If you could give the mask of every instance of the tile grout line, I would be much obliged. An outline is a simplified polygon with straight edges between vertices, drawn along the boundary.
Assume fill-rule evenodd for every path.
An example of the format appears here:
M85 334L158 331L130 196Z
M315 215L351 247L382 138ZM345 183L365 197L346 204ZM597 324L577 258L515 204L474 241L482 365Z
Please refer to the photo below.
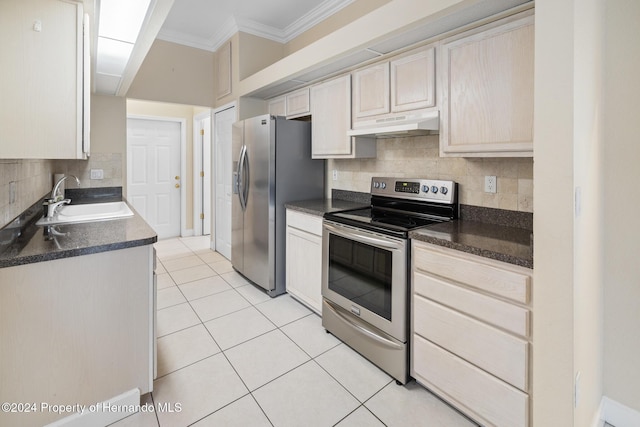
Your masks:
M248 392L234 400L197 420L190 424L190 426L216 413L226 407L249 395L250 395L270 424L274 426L272 421L254 396L254 392L262 388L310 362L314 362L317 366L344 389L358 402L358 406L338 421L334 426L343 421L361 407L363 407L378 420L381 424L387 426L365 404L392 383L392 379L369 397L362 402L343 384L322 366L316 359L339 346L345 344L341 342L330 348L323 351L316 356L312 356L308 353L294 340L285 332L282 328L312 315L318 315L312 311L308 314L278 326L260 310L257 306L273 300L262 301L255 304L247 298L242 295L235 287L209 266L215 272L217 276L222 278L239 296L249 303L249 307L245 307L215 318L204 321L191 304L191 301L187 299L179 285L175 281L171 275L170 276L175 285L180 291L189 306L193 311L198 319L199 323L163 336L164 337L199 325L203 326L213 341L220 350L219 352L189 364L157 378L159 379L217 355L222 354L242 383ZM225 352L259 337L275 331L279 331L308 357L309 359L272 379L254 390L250 390L244 380L228 358ZM275 329L263 333L223 350L204 323L206 323L236 313L248 308L254 308L273 325ZM230 291L231 289L194 299L193 301ZM156 413L156 418L159 427L161 425ZM180 304L175 305L163 308L162 310ZM297 303L303 305L298 301L292 298ZM182 285L193 282L184 282ZM248 282L245 286L252 284Z

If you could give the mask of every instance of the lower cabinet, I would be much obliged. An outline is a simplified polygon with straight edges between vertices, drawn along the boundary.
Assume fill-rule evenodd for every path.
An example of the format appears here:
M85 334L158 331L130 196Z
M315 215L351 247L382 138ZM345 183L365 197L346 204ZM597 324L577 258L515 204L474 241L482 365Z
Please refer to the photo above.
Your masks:
M289 209L286 213L287 222L286 237L286 289L289 294L306 305L319 314L321 313L322 302L321 291L322 247L322 217L298 212Z
M91 405L108 400L135 389L144 394L153 390L155 290L153 280L154 251L151 245L135 247L4 268L0 268L0 335L2 342L0 349L0 387L3 401ZM71 414L46 411L17 413L0 412L0 425L46 425Z
M416 380L483 425L492 426L528 426L530 415L530 349L531 345L530 322L530 299L532 270L416 241L412 241L411 321L411 374Z

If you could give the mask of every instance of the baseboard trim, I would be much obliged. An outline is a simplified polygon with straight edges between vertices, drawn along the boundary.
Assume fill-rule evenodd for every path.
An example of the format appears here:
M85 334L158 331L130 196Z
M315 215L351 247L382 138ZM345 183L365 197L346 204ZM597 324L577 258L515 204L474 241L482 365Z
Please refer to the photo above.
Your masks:
M601 413L600 418L612 425L616 427L625 427L640 426L640 412L626 406L621 403L607 397L603 396L600 409Z
M81 412L66 417L49 424L45 427L72 427L95 426L104 426L112 424L131 415L140 410L140 390L136 388L114 397L112 399L92 405L87 405L87 408ZM131 411L128 409L136 409Z

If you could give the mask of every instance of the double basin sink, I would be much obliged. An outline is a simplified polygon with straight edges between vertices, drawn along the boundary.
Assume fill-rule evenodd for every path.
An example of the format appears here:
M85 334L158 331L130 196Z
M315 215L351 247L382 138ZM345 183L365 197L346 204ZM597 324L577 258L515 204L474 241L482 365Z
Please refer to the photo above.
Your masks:
M41 218L36 224L43 226L70 223L99 221L123 218L133 216L133 212L125 202L120 201L118 202L96 203L89 204L67 205L60 206L54 216L50 218L46 217Z

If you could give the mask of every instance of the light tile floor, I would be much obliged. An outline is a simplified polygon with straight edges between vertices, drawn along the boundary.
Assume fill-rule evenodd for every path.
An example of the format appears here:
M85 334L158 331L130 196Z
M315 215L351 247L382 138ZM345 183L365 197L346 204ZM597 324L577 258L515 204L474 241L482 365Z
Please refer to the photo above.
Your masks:
M158 258L157 339L158 376L152 393L143 396L143 403L155 404L155 411L135 414L115 424L119 427L130 426L252 426L338 426L342 427L373 426L475 426L475 424L413 381L404 386L398 386L392 378L324 330L320 317L286 294L273 299L235 272L226 258L209 249L209 237L165 239L155 244Z

